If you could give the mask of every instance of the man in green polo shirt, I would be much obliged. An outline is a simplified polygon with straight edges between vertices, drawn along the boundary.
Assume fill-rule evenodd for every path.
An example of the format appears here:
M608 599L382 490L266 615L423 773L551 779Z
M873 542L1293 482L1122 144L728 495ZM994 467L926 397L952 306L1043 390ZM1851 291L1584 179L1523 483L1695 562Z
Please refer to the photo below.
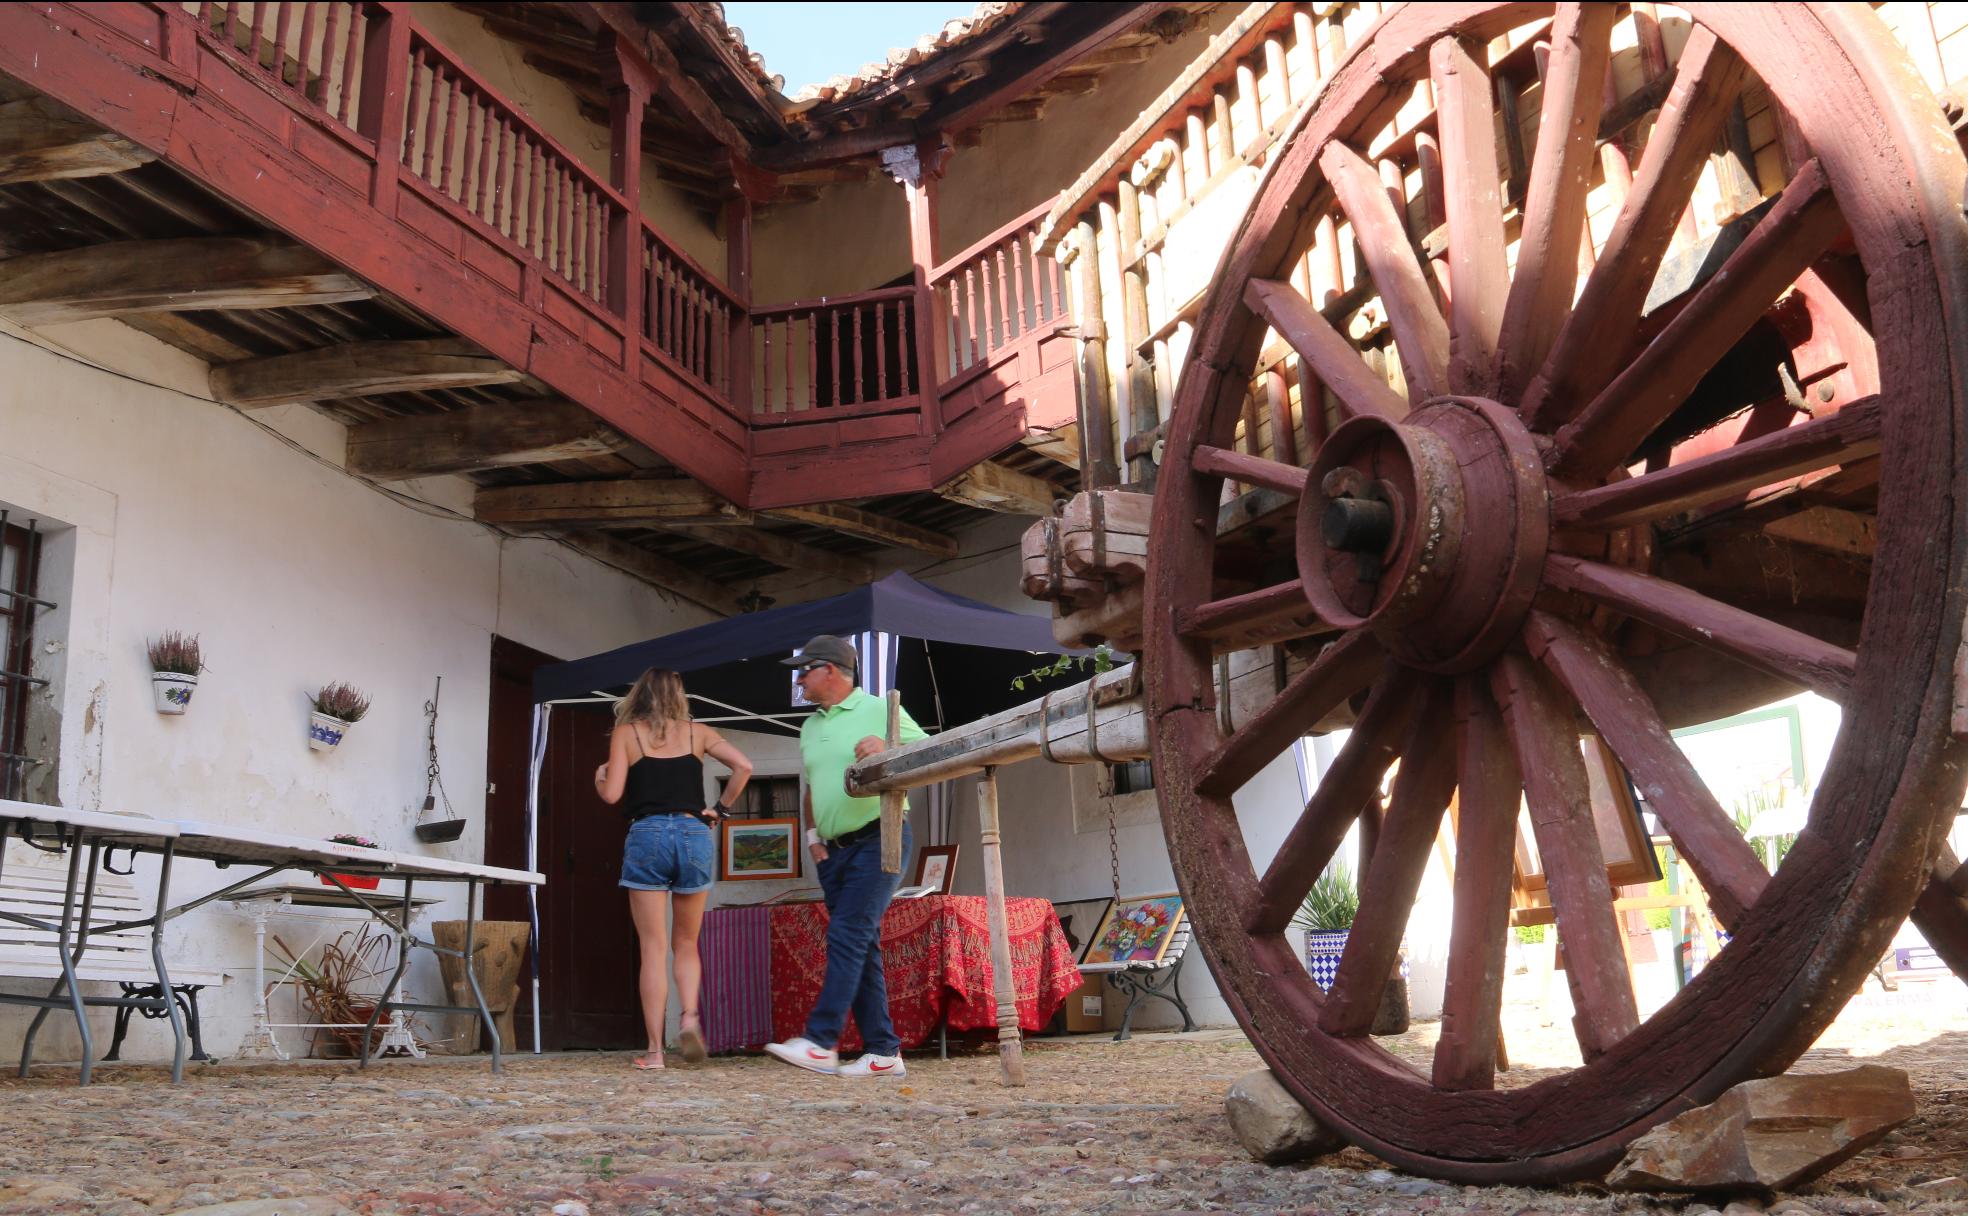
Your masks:
M906 1071L889 1012L879 933L881 920L900 879L881 870L880 798L849 796L844 779L849 765L885 750L886 705L857 686L858 657L850 643L838 637L820 634L784 663L796 668L805 698L819 707L801 726L801 749L805 781L806 838L829 914L826 969L821 991L801 1036L765 1047L772 1055L810 1071L856 1077L904 1076ZM867 1049L855 1062L839 1065L836 1047L851 1009ZM900 719L902 743L923 739L925 734L904 711ZM902 853L909 855L911 833L905 818Z

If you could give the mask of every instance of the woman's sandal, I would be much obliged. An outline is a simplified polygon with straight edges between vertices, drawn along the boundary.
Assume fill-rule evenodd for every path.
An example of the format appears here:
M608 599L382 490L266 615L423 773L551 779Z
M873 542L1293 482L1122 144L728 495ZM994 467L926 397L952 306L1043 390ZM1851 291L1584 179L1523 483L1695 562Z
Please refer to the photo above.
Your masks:
M646 1052L635 1057L632 1062L633 1066L636 1070L664 1070L666 1066L660 1053L650 1053Z
M696 1013L681 1014L678 1038L678 1047L685 1062L692 1064L702 1063L707 1057L707 1051L701 1030L700 1019Z

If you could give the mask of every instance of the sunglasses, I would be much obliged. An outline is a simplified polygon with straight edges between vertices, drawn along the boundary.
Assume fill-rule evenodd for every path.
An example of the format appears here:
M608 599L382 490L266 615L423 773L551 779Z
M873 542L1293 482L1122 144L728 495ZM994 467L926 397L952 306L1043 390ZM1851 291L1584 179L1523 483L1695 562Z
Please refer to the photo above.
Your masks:
M795 669L796 673L796 678L805 676L817 669L832 666L832 664L825 662L816 662L803 665Z

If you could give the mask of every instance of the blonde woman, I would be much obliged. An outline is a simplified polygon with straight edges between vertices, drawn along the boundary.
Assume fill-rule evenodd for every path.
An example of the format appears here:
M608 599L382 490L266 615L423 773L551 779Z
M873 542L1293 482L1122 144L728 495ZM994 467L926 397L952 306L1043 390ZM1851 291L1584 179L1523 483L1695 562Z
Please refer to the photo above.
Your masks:
M674 967L680 1006L679 1048L686 1062L697 1063L706 1055L699 1012L701 974L698 941L707 894L715 879L715 822L728 816L754 769L748 758L711 728L691 721L683 681L675 671L653 668L646 670L616 707L608 761L595 771L597 791L604 802L621 805L630 823L619 885L626 888L639 941L641 999L647 1032L648 1051L634 1060L637 1069L662 1069L668 965ZM704 807L703 757L709 755L731 771L718 803Z

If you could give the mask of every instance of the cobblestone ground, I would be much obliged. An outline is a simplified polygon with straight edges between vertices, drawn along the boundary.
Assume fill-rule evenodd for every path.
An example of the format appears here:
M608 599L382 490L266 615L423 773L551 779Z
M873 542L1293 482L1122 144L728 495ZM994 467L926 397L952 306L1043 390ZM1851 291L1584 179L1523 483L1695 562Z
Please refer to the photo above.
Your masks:
M702 1067L639 1074L624 1054L517 1058L496 1078L481 1058L383 1062L364 1073L343 1062L195 1067L175 1089L160 1068L108 1065L86 1090L59 1066L0 1083L0 1213L267 1215L528 1213L599 1216L639 1213L1308 1213L1702 1213L1720 1205L1680 1198L1609 1195L1597 1188L1467 1188L1406 1176L1353 1149L1310 1166L1269 1169L1249 1162L1228 1132L1220 1104L1227 1085L1259 1059L1236 1032L1182 1036L1147 1034L1119 1046L1098 1037L1028 1044L1029 1087L1001 1088L995 1051L910 1059L907 1080L854 1082L805 1074L764 1058L718 1059ZM1771 1209L1774 1213L1968 1212L1968 1186L1951 1178L1968 1167L1968 1012L1951 984L1949 993L1888 1006L1861 998L1799 1067L1827 1071L1864 1058L1909 1069L1920 1100L1921 1115L1890 1140ZM1512 1028L1512 1051L1522 1066L1559 1065L1567 1046L1556 1026L1538 1019ZM1398 1052L1425 1061L1436 1030L1426 1023L1394 1043Z

